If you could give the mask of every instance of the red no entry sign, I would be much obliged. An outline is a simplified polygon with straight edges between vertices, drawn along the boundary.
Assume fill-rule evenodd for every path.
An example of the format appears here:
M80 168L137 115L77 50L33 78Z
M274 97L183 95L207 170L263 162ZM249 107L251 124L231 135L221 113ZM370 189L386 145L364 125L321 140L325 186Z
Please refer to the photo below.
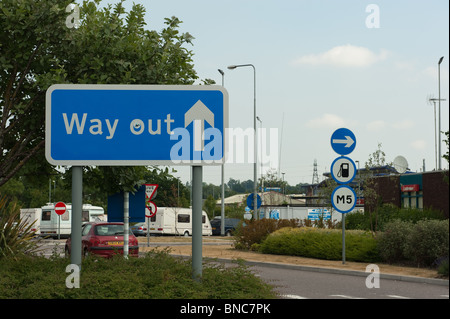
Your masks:
M63 215L66 211L66 206L64 202L59 202L55 204L55 210L56 214L61 215Z
M156 214L157 210L157 205L152 202L148 202L148 204L146 206L145 213L145 217L150 218L154 216Z

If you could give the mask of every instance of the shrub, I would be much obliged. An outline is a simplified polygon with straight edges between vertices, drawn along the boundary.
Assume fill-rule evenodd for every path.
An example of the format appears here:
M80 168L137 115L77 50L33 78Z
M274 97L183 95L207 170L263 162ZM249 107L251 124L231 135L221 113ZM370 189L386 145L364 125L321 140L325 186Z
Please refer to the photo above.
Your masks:
M268 236L260 245L261 252L265 253L306 257L333 260L338 260L342 258L342 231L335 229L321 229L309 227L303 227L301 228L287 228L281 229ZM379 260L376 242L370 233L363 231L346 231L345 235L346 245L346 259L350 261L355 261L374 262Z
M441 221L435 220L425 220L417 222L414 226L407 239L404 252L405 256L414 262L418 265L426 266L430 266L438 259L445 256L449 256L449 219Z
M403 221L409 221L416 224L418 221L427 219L442 220L446 219L441 211L430 209L414 209L400 208L390 204L384 204L371 213L367 211L363 213L359 212L351 212L346 215L346 229L355 229L379 231L384 231L386 224L394 220L399 219Z
M16 256L22 254L29 254L37 252L39 250L38 245L39 240L31 240L35 235L32 229L33 224L29 224L24 220L20 219L20 209L15 202L8 202L7 197L0 197L0 259L9 256Z
M441 276L449 277L449 256L442 258L442 260L439 260L436 264L438 268L438 274L443 275Z
M378 234L377 240L380 256L385 262L393 263L412 262L419 266L432 266L438 260L449 255L449 220L425 220L419 221L415 224L411 221L394 220L386 224L384 232Z
M395 220L390 222L385 225L385 231L377 234L378 249L381 258L385 261L389 263L401 262L405 260L404 251L407 240L413 228L412 222L408 222L399 220Z
M80 279L80 289L67 289L66 284L66 278L69 274L65 267L71 263L67 258L48 259L43 257L19 256L15 259L7 258L0 259L0 299L16 299L20 298L35 299L87 299L91 298L102 299L108 298L121 299L245 299L253 298L261 299L278 297L274 288L255 275L243 263L230 267L213 263L204 263L202 281L198 283L192 279L192 264L190 260L184 260L170 256L167 251L152 251L143 258L131 258L127 260L120 256L109 259L87 257L83 261Z
M278 229L285 227L296 227L301 226L301 222L298 220L290 220L282 219L278 220L272 219L263 219L259 220L255 220L247 221L239 227L235 233L235 249L244 249L246 250L251 249L261 243L268 235L272 233Z

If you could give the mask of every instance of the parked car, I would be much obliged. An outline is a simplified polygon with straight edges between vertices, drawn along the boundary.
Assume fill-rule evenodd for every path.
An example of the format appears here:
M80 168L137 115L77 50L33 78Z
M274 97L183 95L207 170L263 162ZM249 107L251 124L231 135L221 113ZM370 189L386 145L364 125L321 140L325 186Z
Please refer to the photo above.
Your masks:
M223 233L227 236L232 236L235 229L238 225L240 221L240 219L234 218L225 218L225 233ZM214 235L221 235L221 217L216 217L211 221L212 233Z
M147 234L147 227L145 223L144 222L140 222L130 227L131 230L135 236L146 236Z
M123 223L116 222L112 223L104 222L90 222L84 224L82 227L82 252L83 256L94 254L103 257L110 257L115 254L123 254L124 234L124 227ZM129 256L138 257L139 249L137 239L130 230L129 233ZM69 237L66 242L65 247L65 251L66 255L70 255L71 251L71 238Z

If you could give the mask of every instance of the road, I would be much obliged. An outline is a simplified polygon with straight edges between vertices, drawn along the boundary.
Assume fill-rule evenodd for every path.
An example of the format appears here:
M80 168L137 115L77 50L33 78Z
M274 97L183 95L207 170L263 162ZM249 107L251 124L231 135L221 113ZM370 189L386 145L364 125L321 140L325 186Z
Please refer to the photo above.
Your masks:
M274 286L282 298L287 299L449 299L449 287L445 286L423 283L400 281L380 278L380 288L367 288L365 283L366 281L366 276L357 276L290 269L270 267L259 264L250 266L254 273L265 281ZM48 257L54 254L63 256L64 252L64 246L65 240L50 240L43 240L43 247L42 254Z
M276 287L282 298L291 299L449 299L449 287L424 283L419 283L393 280L381 278L379 288L366 288L366 277L318 272L307 271L260 266L252 266L256 274L267 282Z

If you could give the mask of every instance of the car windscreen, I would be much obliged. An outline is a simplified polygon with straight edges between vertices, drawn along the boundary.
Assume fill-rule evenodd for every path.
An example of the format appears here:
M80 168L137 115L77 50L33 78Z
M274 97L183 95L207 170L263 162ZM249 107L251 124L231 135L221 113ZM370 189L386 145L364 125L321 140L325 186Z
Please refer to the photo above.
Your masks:
M94 234L98 236L106 236L123 235L124 233L124 225L116 224L106 225L108 224L104 224L100 225L96 225L94 230ZM131 231L128 233L132 234Z
M214 219L210 221L211 226L213 227L220 226L221 222L221 220L219 219Z

